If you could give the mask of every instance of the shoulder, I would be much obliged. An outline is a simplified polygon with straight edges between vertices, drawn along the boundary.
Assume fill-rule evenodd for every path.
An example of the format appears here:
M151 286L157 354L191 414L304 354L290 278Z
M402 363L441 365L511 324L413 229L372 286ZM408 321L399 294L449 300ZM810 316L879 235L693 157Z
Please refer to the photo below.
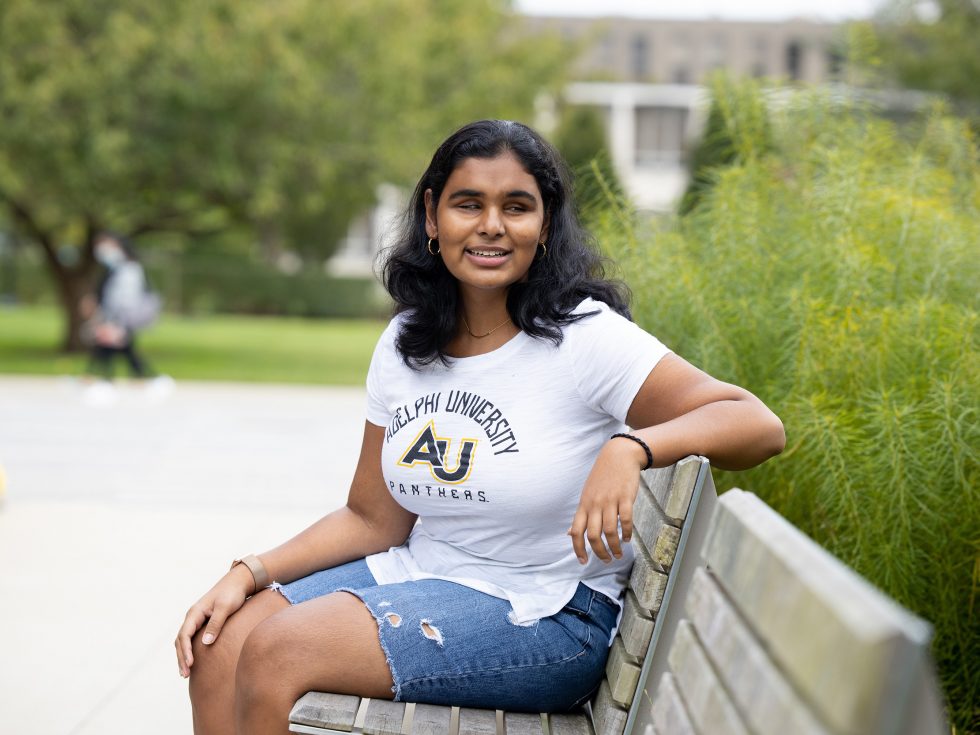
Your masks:
M564 334L587 333L592 333L605 330L625 327L639 329L632 321L620 314L604 302L590 297L584 299L570 312L576 319L563 328Z

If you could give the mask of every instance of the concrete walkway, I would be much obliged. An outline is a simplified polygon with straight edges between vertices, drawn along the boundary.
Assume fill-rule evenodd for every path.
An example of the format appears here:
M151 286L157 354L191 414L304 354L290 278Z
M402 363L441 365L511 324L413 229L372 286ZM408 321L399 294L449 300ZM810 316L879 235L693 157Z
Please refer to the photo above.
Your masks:
M65 379L0 377L0 466L6 471L7 487L0 514L0 735L112 735L126 733L170 735L192 732L185 681L179 677L172 642L186 609L225 571L232 557L272 547L344 502L360 444L364 407L363 390L340 388L181 383L165 398L137 386L121 386L115 402L97 407L84 403L82 386Z

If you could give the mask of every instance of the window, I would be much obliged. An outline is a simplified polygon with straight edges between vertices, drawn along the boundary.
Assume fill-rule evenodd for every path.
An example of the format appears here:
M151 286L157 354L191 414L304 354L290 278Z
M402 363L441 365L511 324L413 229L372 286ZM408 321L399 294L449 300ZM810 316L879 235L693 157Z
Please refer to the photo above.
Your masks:
M794 80L800 80L802 73L802 44L795 40L788 43L786 47L786 67L788 76Z
M685 133L688 117L688 109L681 107L639 107L636 111L636 143L635 160L639 167L650 167L666 164L679 164L683 159Z
M647 38L642 35L635 35L632 41L631 50L632 74L635 80L643 79L649 76L649 46Z

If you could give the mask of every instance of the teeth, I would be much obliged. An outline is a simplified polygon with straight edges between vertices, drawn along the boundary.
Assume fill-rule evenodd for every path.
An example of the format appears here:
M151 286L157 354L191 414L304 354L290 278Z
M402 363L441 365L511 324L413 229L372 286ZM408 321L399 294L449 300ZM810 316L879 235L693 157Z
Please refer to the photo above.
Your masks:
M476 255L483 257L500 257L506 255L506 253L497 251L488 252L484 251L470 250L470 252Z

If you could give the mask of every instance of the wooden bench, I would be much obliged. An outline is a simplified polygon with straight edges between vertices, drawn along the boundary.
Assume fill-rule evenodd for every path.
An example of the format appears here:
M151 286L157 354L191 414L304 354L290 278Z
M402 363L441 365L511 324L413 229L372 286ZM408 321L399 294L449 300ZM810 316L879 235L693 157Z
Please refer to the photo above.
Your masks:
M930 735L947 732L928 654L930 626L906 612L808 539L752 494L733 489L718 500L706 459L689 456L671 467L644 472L634 511L636 560L626 593L624 614L607 663L606 676L590 706L578 714L531 714L405 703L315 692L300 697L290 715L290 730L299 733L364 733L371 735L684 735L804 733Z

